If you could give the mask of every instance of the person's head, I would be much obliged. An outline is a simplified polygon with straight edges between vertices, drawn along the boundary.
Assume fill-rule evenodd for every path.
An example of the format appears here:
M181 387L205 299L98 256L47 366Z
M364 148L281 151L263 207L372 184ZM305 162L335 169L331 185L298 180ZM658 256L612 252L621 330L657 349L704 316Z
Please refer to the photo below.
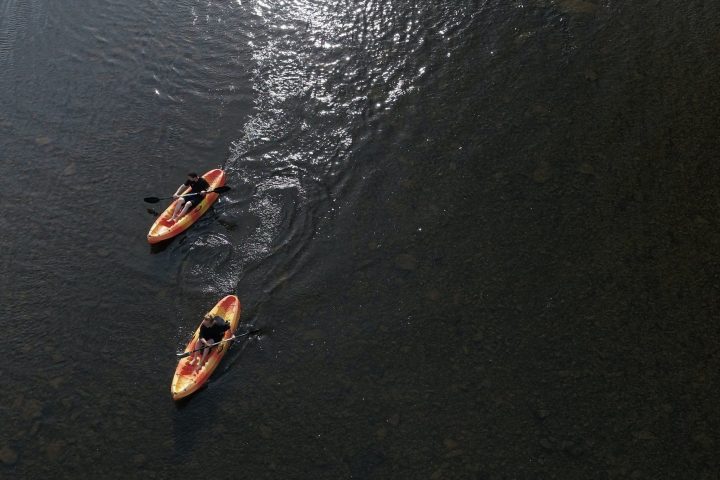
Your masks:
M205 324L205 326L210 326L213 322L213 316L208 313L203 317L203 324Z
M188 180L189 180L194 183L195 182L197 182L199 178L197 173L193 172L189 172L191 173L188 173Z

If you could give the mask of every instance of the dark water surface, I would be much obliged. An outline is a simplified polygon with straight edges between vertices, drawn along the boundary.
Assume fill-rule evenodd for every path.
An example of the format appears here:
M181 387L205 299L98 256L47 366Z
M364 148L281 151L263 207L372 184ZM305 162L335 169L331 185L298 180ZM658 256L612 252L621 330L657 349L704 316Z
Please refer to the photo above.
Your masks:
M500 2L180 0L55 2L0 0L0 218L2 263L0 321L6 348L0 366L0 478L422 478L437 479L716 478L720 469L719 221L720 4L713 2L539 0ZM242 298L242 324L262 328L263 335L233 346L206 389L177 405L169 393L175 358L204 312L229 292ZM223 165L233 189L186 234L155 250L144 239L153 218L141 198L171 194L189 170L205 171Z

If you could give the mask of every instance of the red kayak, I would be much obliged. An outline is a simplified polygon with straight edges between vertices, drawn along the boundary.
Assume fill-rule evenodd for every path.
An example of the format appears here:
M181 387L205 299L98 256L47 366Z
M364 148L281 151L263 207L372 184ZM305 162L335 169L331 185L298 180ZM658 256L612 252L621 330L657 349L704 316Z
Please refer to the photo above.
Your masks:
M219 195L215 193L208 193L199 204L179 220L173 223L169 223L169 220L172 216L175 210L178 199L172 202L167 208L156 220L152 226L147 236L149 244L155 244L174 237L187 229L203 215L217 199ZM209 183L209 189L217 188L225 185L226 176L224 171L220 169L214 169L201 176ZM190 193L190 186L182 193Z
M177 365L171 386L172 398L176 400L186 397L201 388L207 381L220 362L232 342L226 342L213 347L210 351L205 362L200 370L196 372L193 366L189 364L190 357L182 358ZM209 313L213 316L219 316L230 323L230 329L226 331L223 339L231 338L238 326L241 307L238 297L234 295L228 295L219 301ZM187 345L186 353L197 348L200 328L199 325L193 337Z

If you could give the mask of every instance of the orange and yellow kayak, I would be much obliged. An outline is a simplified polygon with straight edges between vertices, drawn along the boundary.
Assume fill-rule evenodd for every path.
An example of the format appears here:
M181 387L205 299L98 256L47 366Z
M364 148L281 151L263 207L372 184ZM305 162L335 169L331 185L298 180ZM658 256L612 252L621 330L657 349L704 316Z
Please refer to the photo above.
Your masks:
M199 371L195 373L193 365L189 365L190 357L182 358L177 365L171 386L171 392L174 400L178 400L191 394L203 386L216 368L232 342L226 342L213 347L208 354L206 361ZM234 295L228 295L219 301L209 313L214 316L219 316L230 323L230 329L226 331L223 339L231 338L238 325L241 307L238 297ZM200 324L187 346L186 352L198 348Z
M180 200L174 200L168 207L156 220L153 224L147 236L149 244L155 244L173 237L186 230L204 214L217 199L219 195L215 193L208 193L199 204L174 224L167 221L172 217L177 204ZM210 190L225 185L225 172L220 169L213 169L201 176L208 182ZM190 193L189 187L182 193Z

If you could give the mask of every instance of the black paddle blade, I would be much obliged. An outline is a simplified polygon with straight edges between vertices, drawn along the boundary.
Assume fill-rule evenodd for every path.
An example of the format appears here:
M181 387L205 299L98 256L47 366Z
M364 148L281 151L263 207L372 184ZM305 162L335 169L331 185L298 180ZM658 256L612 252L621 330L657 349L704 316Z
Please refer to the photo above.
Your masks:
M228 191L232 188L229 186L221 186L212 190L212 192L217 193L223 193Z
M148 203L158 203L160 200L160 198L156 197L145 197L143 200Z

